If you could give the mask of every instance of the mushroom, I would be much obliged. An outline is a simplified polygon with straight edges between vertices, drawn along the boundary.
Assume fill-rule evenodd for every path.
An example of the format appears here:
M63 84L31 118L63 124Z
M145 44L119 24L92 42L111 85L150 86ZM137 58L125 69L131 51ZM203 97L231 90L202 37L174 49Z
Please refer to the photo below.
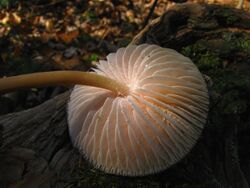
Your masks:
M156 45L143 44L138 46L132 45L125 48L121 48L115 53L108 54L106 61L100 61L93 73L86 73L70 71L63 71L43 73L36 73L24 76L0 79L0 91L9 91L19 87L24 87L28 79L31 83L27 86L53 84L77 84L71 93L68 105L68 123L70 136L73 144L92 164L108 173L131 176L142 176L162 171L174 164L186 155L195 144L206 122L209 102L208 94L205 82L200 72L190 59L171 49L163 48ZM29 79L33 76L33 81ZM37 76L35 80L33 75Z

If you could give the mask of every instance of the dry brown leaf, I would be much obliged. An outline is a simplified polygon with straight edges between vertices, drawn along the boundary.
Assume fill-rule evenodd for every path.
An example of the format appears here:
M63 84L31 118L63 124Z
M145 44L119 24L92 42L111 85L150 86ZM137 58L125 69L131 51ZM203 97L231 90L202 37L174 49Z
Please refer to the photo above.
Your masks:
M71 59L67 59L63 58L62 54L58 53L59 54L54 55L52 59L54 60L54 62L58 68L63 69L63 70L66 69L70 70L71 69L75 67L80 64L80 58L77 56L72 57Z
M20 16L19 17L15 11L14 13L12 13L10 18L10 22L14 24L20 24L22 20Z
M43 42L47 42L52 39L57 39L57 35L54 33L43 32L42 34L41 32L41 38Z
M71 42L77 38L79 34L79 31L78 30L74 30L66 33L57 33L58 38L64 42L66 43L70 43Z
M53 30L54 26L53 21L50 19L45 21L45 25L46 31L50 31L51 32Z
M7 26L3 27L0 27L0 38L7 35L9 33L10 29L10 27L5 27Z
M0 23L5 25L6 24L9 22L9 15L10 15L7 11L4 15L4 17L2 14L1 18L2 17L0 21Z
M73 14L74 12L75 14L75 7L68 7L66 11L66 14L69 16Z
M4 12L6 11L1 11L0 14L0 20L2 20L4 18L6 13Z
M38 25L40 22L40 16L36 16L30 20L31 22L31 24L36 25Z
M4 14L3 12L1 15L0 23L5 25L6 24L12 24L16 25L21 23L22 20L20 16L18 16L18 14L16 12L12 13L7 12Z

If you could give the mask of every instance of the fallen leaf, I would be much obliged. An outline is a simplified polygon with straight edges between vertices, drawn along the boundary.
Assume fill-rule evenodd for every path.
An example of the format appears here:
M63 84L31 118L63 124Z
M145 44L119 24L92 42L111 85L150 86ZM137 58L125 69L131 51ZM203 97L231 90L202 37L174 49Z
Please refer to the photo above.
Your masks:
M57 39L57 35L54 33L43 32L42 34L41 32L41 38L43 42L47 42L51 40L52 39Z
M10 27L4 26L5 27L0 27L0 38L5 36L9 33L10 29Z
M1 24L6 25L7 24L9 20L9 15L11 15L7 12L4 16L3 15L0 21Z
M10 22L13 24L20 24L22 19L20 18L22 17L18 16L16 12L15 12L11 14L11 17Z
M74 30L66 33L57 33L58 38L64 42L66 43L70 43L71 42L77 38L79 34L79 31L78 30Z
M63 69L65 69L69 70L74 68L75 67L81 63L79 62L81 62L79 57L77 56L72 57L71 59L67 59L63 58L63 55L59 53L55 55L54 55L52 59L54 60L54 62L58 68L65 70Z
M50 19L45 21L45 25L46 31L50 31L50 33L53 29L53 21Z

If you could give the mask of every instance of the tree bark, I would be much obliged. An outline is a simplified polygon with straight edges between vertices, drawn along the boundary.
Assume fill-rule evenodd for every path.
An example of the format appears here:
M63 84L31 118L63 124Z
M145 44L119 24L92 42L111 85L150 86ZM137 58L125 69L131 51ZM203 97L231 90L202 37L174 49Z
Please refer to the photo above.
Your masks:
M30 188L63 187L147 187L196 188L200 187L207 188L223 187L228 188L248 188L250 180L250 150L248 144L250 140L250 116L250 35L250 15L245 12L221 6L188 3L174 6L162 16L146 26L133 40L131 44L151 43L175 49L193 60L205 77L209 88L210 102L210 110L207 124L200 139L188 155L177 164L161 173L145 177L131 178L106 174L94 168L72 147L68 133L66 111L69 92L60 95L34 108L20 112L6 115L0 117L0 187Z

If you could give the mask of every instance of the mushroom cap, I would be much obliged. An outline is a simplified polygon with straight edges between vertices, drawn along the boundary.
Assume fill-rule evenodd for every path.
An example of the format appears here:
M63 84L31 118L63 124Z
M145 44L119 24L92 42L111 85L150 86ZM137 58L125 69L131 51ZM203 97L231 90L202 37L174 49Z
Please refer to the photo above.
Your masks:
M206 121L208 110L209 101L207 89L205 82L200 72L190 59L182 55L171 49L163 48L156 45L142 44L144 45L131 45L125 48L121 48L115 53L110 53L107 57L107 61L100 61L94 73L106 76L119 81L127 85L130 90L128 95L123 97L117 96L109 90L88 86L76 85L71 94L68 106L68 120L70 136L75 147L79 149L95 166L109 173L131 176L141 176L158 172L166 169L178 161L190 151L201 133Z

